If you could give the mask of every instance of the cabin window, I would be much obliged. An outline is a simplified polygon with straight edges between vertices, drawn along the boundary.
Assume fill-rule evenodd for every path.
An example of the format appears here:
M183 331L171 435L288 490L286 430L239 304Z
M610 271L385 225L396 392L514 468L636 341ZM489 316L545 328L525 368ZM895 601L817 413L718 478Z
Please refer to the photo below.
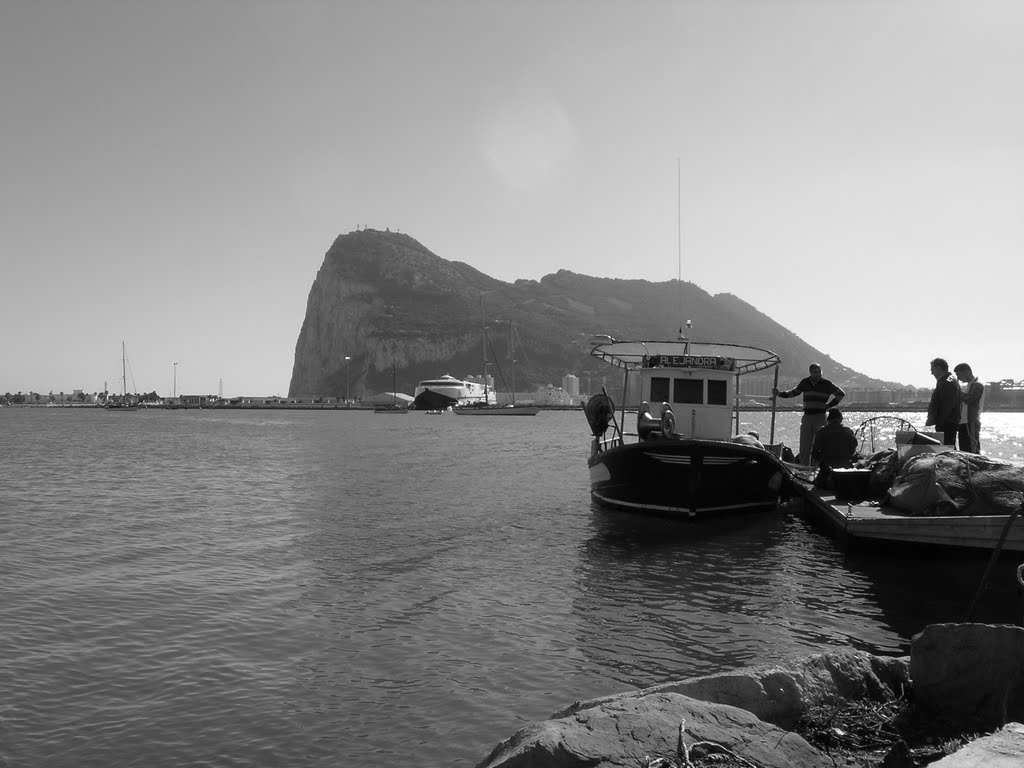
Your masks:
M670 380L665 377L651 377L650 384L650 397L649 402L654 403L668 402L670 391Z
M674 382L675 387L674 392L673 402L677 403L694 404L703 404L704 384L704 379L675 379Z
M727 382L723 380L708 380L708 404L717 405L728 405L727 394Z

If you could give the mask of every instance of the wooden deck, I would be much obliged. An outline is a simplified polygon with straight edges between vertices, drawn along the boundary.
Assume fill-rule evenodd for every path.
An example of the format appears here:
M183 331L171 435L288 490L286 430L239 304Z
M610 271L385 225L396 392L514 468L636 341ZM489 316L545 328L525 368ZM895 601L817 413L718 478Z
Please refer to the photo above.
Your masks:
M871 542L992 552L1006 536L1000 551L1008 553L1024 553L1024 516L1017 516L1007 531L1010 515L978 516L940 516L934 517L908 516L874 501L849 502L837 499L834 492L815 488L809 483L797 482L796 492L803 500L802 513L807 518L820 523L831 533L848 542Z

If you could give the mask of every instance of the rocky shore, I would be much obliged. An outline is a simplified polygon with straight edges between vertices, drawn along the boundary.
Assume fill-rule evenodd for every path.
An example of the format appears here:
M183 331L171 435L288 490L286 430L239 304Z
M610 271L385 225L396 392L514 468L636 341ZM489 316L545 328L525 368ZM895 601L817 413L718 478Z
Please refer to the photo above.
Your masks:
M544 721L527 726L496 746L476 768L675 768L708 766L758 768L830 768L834 766L902 768L929 765L945 768L1024 766L1024 638L1024 629L1013 625L939 624L928 626L912 640L910 656L884 658L854 649L806 656L784 666L765 666L669 682L649 688L572 704Z

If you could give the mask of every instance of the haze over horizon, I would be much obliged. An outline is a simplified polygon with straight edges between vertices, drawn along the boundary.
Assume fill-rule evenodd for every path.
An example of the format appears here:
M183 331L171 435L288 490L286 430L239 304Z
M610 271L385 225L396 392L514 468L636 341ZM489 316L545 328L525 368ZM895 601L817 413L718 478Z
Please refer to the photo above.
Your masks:
M0 188L0 392L116 389L124 339L138 390L170 395L175 369L178 392L247 395L286 394L309 289L335 236L364 226L402 231L445 260L462 261L499 280L537 279L563 268L590 276L666 281L681 276L711 293L734 293L834 359L872 378L931 387L928 360L968 361L981 379L1024 378L1024 353L1017 337L1021 247L1024 231L1024 4L1009 2L783 0L522 2L294 2L223 0L216 4L57 0L0 7L0 157L6 180Z

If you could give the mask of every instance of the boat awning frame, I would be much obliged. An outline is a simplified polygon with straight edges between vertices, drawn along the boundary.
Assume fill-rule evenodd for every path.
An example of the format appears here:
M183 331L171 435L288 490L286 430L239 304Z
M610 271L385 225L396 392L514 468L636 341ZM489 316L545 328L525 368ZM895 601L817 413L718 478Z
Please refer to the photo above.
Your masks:
M628 371L638 370L645 367L645 362L654 356L679 356L686 355L730 358L735 360L734 372L738 376L768 370L781 364L781 360L775 352L762 348L725 342L697 342L682 340L658 341L613 341L595 344L590 353L593 357Z

